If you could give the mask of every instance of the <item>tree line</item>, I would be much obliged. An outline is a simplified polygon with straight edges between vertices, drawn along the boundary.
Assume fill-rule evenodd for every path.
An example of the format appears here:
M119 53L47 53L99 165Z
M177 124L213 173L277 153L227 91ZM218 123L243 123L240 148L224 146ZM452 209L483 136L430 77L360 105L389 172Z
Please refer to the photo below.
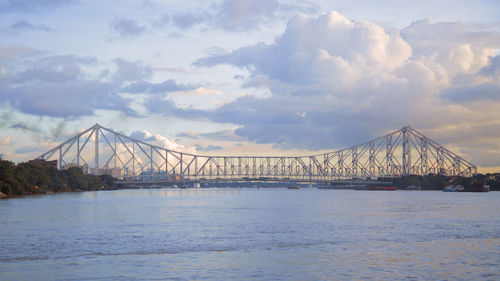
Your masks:
M17 165L10 161L0 160L0 192L9 197L26 195L31 194L39 194L55 192L84 191L108 189L116 189L116 184L114 178L109 175L102 175L98 176L86 174L78 167L71 167L65 170L59 170L52 166L29 162L21 163Z

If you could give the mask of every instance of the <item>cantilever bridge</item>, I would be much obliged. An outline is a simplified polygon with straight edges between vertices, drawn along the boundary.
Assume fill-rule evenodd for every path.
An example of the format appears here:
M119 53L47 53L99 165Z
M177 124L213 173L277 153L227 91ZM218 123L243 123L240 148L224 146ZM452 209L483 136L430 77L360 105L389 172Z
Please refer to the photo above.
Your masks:
M443 174L453 176L470 176L477 172L477 167L469 162L410 127L406 127L370 141L344 149L321 154L305 156L213 156L192 154L171 150L141 141L96 124L90 128L85 130L38 157L44 160L57 160L59 170L74 166L81 167L85 172L95 174L110 174L117 178L147 181L176 181L209 179L239 180L246 179L256 179L310 181L330 181L357 178L395 177L409 175Z

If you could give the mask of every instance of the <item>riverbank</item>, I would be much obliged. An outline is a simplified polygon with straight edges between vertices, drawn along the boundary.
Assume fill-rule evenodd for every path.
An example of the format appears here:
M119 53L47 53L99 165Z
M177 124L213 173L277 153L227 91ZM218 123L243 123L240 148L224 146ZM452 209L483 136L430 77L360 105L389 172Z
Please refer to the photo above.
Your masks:
M49 162L41 161L21 163L17 165L10 161L0 160L0 191L1 193L0 198L9 198L30 195L37 195L64 192L72 192L102 190L113 190L117 188L114 178L108 175L102 175L98 176L86 174L78 167L71 167L65 170L59 170Z

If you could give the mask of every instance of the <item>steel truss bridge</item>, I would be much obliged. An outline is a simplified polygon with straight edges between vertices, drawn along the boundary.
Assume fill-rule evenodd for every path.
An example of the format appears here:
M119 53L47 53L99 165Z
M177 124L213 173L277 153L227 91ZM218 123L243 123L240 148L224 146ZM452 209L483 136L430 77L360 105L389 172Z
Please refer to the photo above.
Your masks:
M171 150L136 139L97 124L83 131L38 157L44 160L57 160L58 170L74 166L82 168L85 172L95 174L110 174L117 178L128 180L151 181L176 181L213 179L230 180L246 180L251 179L293 181L333 181L357 178L361 179L415 175L442 174L452 176L471 176L477 172L477 167L468 161L423 135L409 126L370 141L344 149L321 154L306 156L218 156L200 155Z

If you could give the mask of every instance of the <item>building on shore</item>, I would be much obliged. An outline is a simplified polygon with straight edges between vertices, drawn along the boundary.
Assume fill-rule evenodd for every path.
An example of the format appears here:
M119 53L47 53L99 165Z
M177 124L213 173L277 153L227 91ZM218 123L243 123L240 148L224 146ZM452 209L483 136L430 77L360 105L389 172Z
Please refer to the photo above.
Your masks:
M49 160L49 161L41 159L32 159L34 160L29 160L28 163L30 163L43 166L52 167L57 169L58 165L58 164L57 160Z
M101 175L105 174L110 175L114 178L118 179L122 179L124 175L123 170L122 168L99 168L97 172L97 174L95 168L91 168L90 171L90 173L95 175L96 174Z

